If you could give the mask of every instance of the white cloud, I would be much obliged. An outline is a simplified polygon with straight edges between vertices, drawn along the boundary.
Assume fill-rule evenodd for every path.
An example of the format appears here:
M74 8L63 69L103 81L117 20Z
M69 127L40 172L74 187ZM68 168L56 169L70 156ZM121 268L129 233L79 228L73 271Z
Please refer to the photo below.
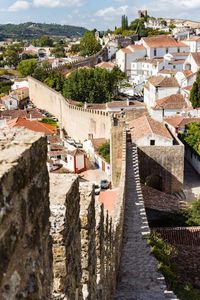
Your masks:
M15 12L21 10L25 10L29 8L30 7L30 3L28 1L22 0L17 0L17 1L13 3L9 8L8 6L8 11L13 12Z
M106 20L111 20L116 18L117 17L127 13L128 9L128 8L127 4L126 6L122 6L117 8L115 8L111 6L112 7L106 7L108 8L98 10L95 14L95 16L100 17Z
M83 4L83 0L52 0L33 0L33 5L37 7L43 7L52 8L72 6L79 6Z

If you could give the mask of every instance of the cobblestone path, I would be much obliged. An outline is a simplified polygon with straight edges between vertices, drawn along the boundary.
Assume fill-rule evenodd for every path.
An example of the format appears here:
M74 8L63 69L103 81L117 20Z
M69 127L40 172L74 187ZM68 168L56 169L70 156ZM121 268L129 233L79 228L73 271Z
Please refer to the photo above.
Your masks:
M166 291L166 286L162 275L157 270L158 263L154 257L150 252L150 249L143 236L144 235L149 232L149 228L147 220L140 186L137 153L137 149L130 144L129 143L127 153L127 173L126 196L125 217L124 224L123 245L119 277L118 285L114 300L154 300L177 299L172 292Z

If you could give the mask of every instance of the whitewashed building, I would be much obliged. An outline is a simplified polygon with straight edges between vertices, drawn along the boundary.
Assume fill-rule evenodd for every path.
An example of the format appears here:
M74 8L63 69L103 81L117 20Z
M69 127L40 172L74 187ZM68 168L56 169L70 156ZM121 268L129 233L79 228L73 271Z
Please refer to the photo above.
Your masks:
M184 43L182 42L177 42L173 37L166 35L162 35L158 36L155 36L143 38L138 42L136 43L144 46L147 52L147 56L150 58L157 57L164 57L165 54L169 53L184 52L188 52L190 51L190 47Z
M193 72L194 73L198 72L198 71L200 68L200 52L195 52L197 53L190 53L184 63L183 68L185 70L189 70Z
M173 77L167 78L169 77L164 77L161 75L157 76L152 76L144 87L144 102L146 105L148 109L149 109L155 106L157 100L164 98L171 95L179 93L180 89L180 87L176 79Z
M116 54L116 63L118 67L119 67L121 71L126 72L129 74L131 70L131 62L139 58L144 58L146 54L146 49L141 45L130 45L130 46L120 49Z
M129 123L130 132L131 132L132 139L137 145L138 146L172 146L173 144L173 138L171 134L169 132L165 125L145 115L139 118L134 120Z
M190 52L194 53L196 52L200 52L200 36L192 36L188 38L189 39L184 40L184 43L188 45L190 48Z

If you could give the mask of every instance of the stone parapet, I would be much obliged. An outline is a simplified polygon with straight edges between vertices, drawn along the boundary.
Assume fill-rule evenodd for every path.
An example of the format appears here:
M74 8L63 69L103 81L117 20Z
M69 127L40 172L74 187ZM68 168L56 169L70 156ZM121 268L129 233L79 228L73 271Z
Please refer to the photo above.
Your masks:
M49 178L46 165L47 149L46 138L37 133L22 129L0 131L0 234L0 299L4 300L27 299L51 299L52 275L52 258L49 217L50 213L49 208Z

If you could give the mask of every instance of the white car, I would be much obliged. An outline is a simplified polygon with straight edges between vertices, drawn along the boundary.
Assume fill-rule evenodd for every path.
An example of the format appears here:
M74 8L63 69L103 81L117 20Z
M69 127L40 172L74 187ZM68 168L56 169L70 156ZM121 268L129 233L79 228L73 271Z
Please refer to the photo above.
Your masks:
M101 190L101 188L99 184L95 184L95 195L99 195Z

